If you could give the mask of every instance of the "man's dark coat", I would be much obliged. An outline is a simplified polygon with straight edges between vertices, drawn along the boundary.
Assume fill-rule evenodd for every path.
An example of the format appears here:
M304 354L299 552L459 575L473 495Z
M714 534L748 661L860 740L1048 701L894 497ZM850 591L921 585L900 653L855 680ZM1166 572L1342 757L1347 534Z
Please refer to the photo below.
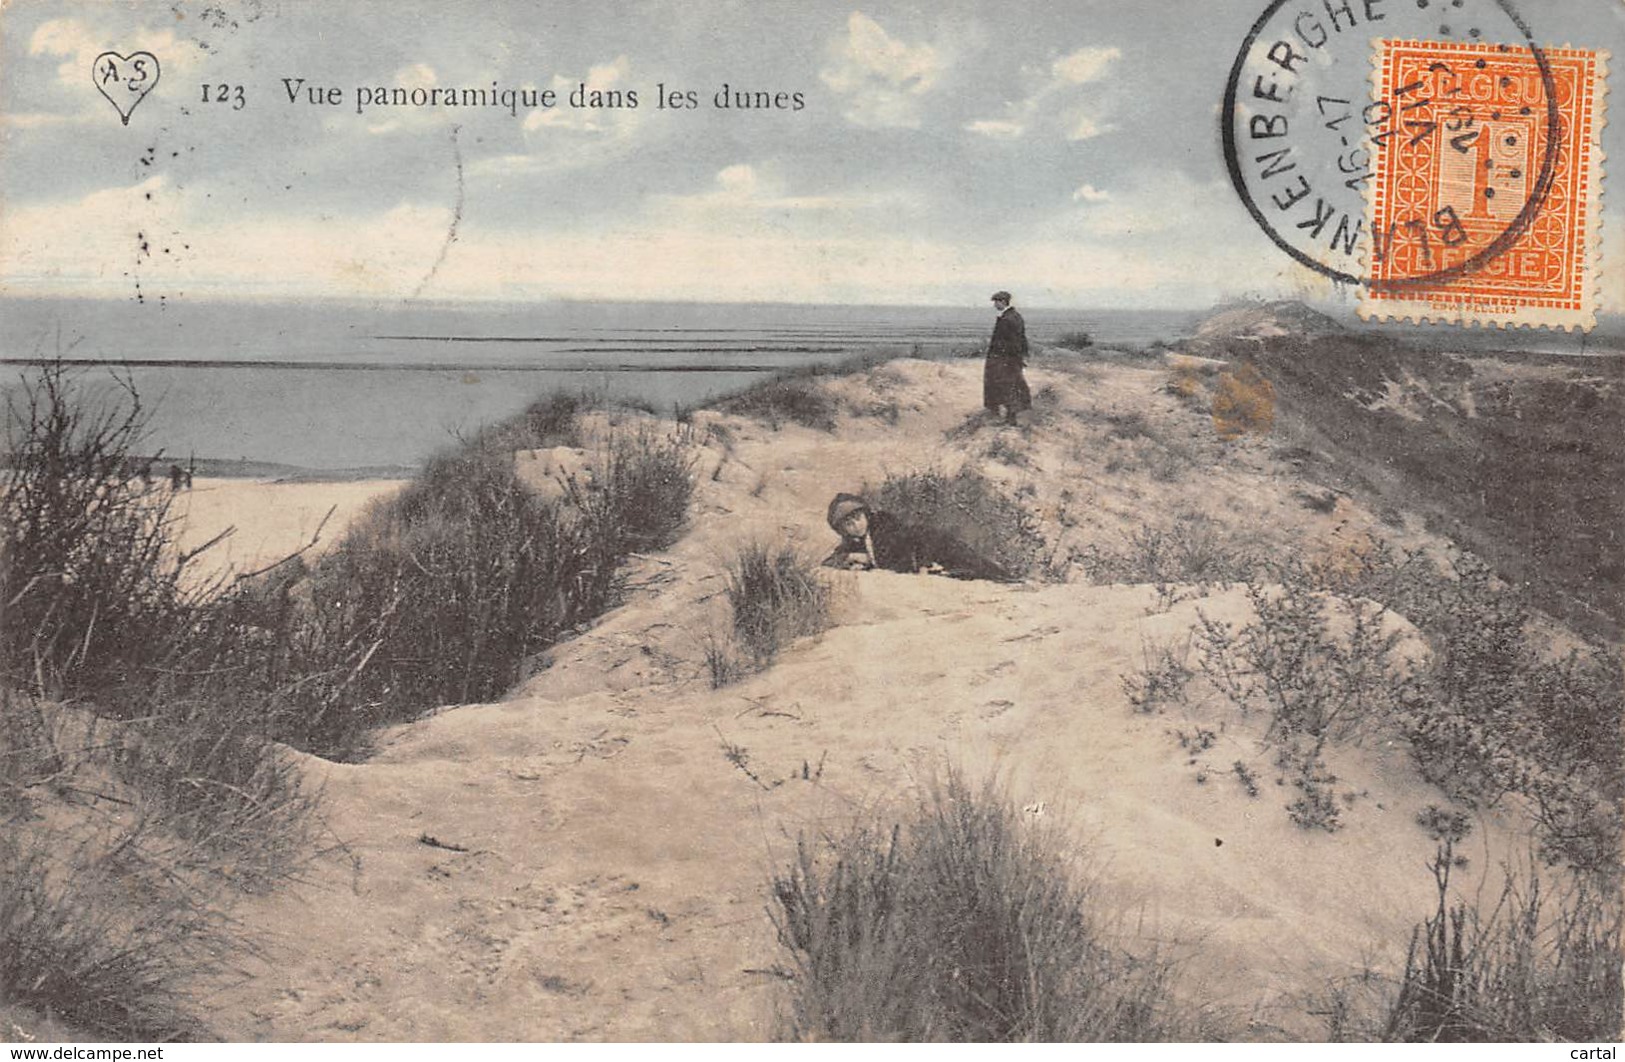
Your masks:
M989 346L984 371L984 407L995 412L1001 405L1011 414L1031 408L1031 394L1022 372L1028 350L1023 317L1012 307L1003 311L997 319Z

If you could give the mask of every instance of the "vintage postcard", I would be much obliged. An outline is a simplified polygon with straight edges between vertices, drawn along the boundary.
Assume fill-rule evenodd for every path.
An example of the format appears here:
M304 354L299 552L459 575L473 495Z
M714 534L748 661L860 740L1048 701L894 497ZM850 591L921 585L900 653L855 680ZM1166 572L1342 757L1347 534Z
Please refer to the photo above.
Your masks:
M778 3L542 0L8 0L0 26L0 1039L10 1043L748 1041L1564 1041L1594 1059L1620 1038L1625 679L1625 197L1608 179L1625 146L1608 104L1625 34L1618 0L977 0Z

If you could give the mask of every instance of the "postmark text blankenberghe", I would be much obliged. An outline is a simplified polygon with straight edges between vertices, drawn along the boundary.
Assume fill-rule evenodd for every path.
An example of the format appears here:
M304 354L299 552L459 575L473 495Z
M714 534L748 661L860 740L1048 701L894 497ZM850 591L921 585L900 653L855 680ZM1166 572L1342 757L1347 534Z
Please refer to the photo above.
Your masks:
M1508 0L1273 0L1244 37L1230 73L1221 110L1221 132L1227 168L1238 195L1259 226L1280 249L1305 266L1345 284L1370 286L1373 243L1368 218L1374 148L1393 137L1415 144L1452 125L1450 141L1469 153L1482 131L1454 98L1425 91L1417 84L1395 85L1390 98L1372 99L1373 42L1394 37L1496 44L1527 55L1542 78L1536 114L1549 125L1546 152L1517 211L1505 211L1505 225L1449 260L1426 261L1415 274L1385 276L1374 283L1394 288L1439 283L1477 270L1511 247L1541 207L1558 146L1558 121L1546 63L1530 30ZM1401 237L1445 241L1457 236L1448 208L1466 211L1472 204L1438 204L1430 216L1398 219Z

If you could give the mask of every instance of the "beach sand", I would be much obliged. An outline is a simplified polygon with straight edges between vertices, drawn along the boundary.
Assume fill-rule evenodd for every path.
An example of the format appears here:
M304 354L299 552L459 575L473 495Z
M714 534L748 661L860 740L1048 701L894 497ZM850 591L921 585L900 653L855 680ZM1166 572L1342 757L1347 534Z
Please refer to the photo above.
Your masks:
M405 483L401 480L319 481L282 482L248 479L198 477L192 489L177 493L173 514L182 522L178 542L183 550L196 549L231 527L232 533L196 559L194 577L205 578L219 574L252 572L293 553L309 544L320 528L320 538L311 553L318 553L338 540L346 527L374 501L394 493Z

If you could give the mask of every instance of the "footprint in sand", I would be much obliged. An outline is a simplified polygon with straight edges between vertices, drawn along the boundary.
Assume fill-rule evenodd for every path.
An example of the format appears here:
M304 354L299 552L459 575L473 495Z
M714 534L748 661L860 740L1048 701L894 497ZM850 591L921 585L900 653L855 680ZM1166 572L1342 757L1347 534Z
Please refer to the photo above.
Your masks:
M1061 628L1053 625L1046 625L1021 634L1012 636L1002 639L1006 643L1044 638L1060 633Z
M979 713L979 717L984 720L994 719L1008 711L1015 706L1013 701L1000 699L987 702Z
M1002 676L1015 668L1015 660L1003 660L980 673L972 676L967 680L968 684L973 687L978 687L985 684L994 678Z

